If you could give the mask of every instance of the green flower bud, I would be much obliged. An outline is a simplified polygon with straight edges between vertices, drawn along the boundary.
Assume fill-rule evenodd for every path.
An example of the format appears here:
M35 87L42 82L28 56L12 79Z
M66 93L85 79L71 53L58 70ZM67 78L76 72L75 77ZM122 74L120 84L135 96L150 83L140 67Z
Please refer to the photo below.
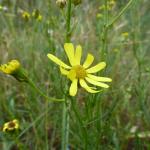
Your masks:
M42 21L42 15L41 15L39 10L37 9L35 9L32 13L32 17L34 17L37 21L41 22L39 21Z
M27 11L23 11L22 13L22 17L25 21L29 21L29 20L31 16Z
M56 3L60 8L64 8L66 5L67 1L65 0L57 0Z

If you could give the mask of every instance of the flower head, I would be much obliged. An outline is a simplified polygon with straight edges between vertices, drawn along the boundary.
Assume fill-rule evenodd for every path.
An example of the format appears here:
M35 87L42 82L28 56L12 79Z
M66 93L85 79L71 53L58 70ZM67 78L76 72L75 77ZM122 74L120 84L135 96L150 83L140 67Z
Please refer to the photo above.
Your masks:
M13 120L8 122L7 122L4 124L2 130L3 132L16 130L19 129L19 121L16 119Z
M58 7L63 8L66 6L67 0L56 0L56 5L57 3Z
M122 34L121 32L121 36L120 40L123 42L127 41L128 39L129 41L129 33L127 32L123 32Z
M4 72L6 74L12 74L17 71L20 67L20 65L19 61L15 60L12 60L6 64L1 65L0 67L0 71Z
M27 82L28 80L28 79L27 75L25 71L21 66L20 62L17 60L12 60L6 64L4 64L0 65L0 71L4 72L3 73L11 75L15 77L18 81L23 82L23 81Z
M49 54L47 55L49 59L50 59L58 65L60 66L60 70L62 74L67 76L71 81L72 82L69 90L69 94L72 96L75 96L77 92L78 85L78 81L80 83L81 87L82 87L87 91L90 93L96 93L101 91L99 89L98 91L95 87L87 86L89 85L85 82L87 81L88 83L101 87L106 88L110 87L106 84L102 82L109 82L113 81L109 78L105 77L99 77L92 74L95 73L105 68L106 64L105 62L101 62L94 66L90 68L89 68L92 64L94 60L94 57L90 53L88 54L86 59L83 64L82 66L81 64L82 48L79 44L76 48L76 50L74 50L74 47L72 43L65 43L64 46L65 51L68 57L70 64L69 66L55 56L51 54Z
M128 38L129 34L128 32L124 32L120 35L123 36L121 37Z
M32 15L36 20L40 22L42 19L42 15L41 15L39 10L37 9L35 9L32 13Z
M25 21L29 21L30 17L31 17L30 13L26 12L28 11L23 11L22 13L22 17Z

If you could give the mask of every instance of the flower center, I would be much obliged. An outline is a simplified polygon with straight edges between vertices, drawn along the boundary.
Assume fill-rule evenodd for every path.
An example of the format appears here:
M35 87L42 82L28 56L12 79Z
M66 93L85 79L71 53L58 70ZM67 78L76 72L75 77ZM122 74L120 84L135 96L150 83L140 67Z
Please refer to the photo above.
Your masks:
M15 123L13 122L9 122L8 127L9 128L14 128L15 127Z
M71 68L74 70L75 70L76 74L76 78L85 78L86 76L87 75L85 70L84 67L80 66L82 65L78 65Z

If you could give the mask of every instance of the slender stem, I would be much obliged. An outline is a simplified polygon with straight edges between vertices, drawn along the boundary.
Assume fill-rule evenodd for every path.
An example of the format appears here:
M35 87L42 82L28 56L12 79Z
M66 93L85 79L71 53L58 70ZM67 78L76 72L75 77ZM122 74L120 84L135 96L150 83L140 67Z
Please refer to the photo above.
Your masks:
M61 143L62 147L61 148L62 150L66 150L68 148L69 134L69 112L68 114L69 110L69 106L70 108L69 104L68 104L64 102L63 101L63 105L62 120L62 139ZM65 98L66 100L67 102L67 97Z
M63 99L59 99L51 97L49 97L46 95L36 86L32 80L28 80L29 85L34 89L42 96L47 100L50 101L57 101L60 102L65 100Z
M71 101L72 106L72 110L73 110L76 117L77 118L81 128L83 129L81 130L82 132L83 137L85 141L84 149L87 150L88 148L88 143L87 132L86 128L83 123L81 116L79 112L79 109L77 109L77 105L75 99L72 98Z
M46 148L45 146L46 150L50 149L49 148L48 137L47 124L48 126L48 110L49 106L48 103L49 105L48 101L46 101L45 106L46 111L45 118L45 142Z
M65 147L67 147L65 139L66 135L65 137L66 131L66 125L65 127L66 123L66 106L65 102L63 102L63 106L62 119L62 134L61 147L62 150L65 150Z
M65 96L65 102L63 102L62 118L62 134L61 149L63 150L67 150L69 145L69 110L70 108L69 103L68 99L69 101L69 97ZM68 0L67 14L65 15L67 16L66 21L66 42L70 42L71 35L70 31L71 32L70 28L71 30L70 24L71 26L71 0Z
M105 19L104 24L102 36L102 49L101 56L101 60L105 60L105 58L107 55L107 34L108 30L107 26L108 18L108 9L107 0L105 0L105 6L104 19Z
M70 28L71 29L70 25L71 21L71 0L69 0L68 3L67 13L66 26L66 42L70 42L71 35L70 31L71 32Z
M106 27L108 28L114 24L120 17L130 6L134 0L130 0L125 6L124 8L123 6L123 8L118 14Z

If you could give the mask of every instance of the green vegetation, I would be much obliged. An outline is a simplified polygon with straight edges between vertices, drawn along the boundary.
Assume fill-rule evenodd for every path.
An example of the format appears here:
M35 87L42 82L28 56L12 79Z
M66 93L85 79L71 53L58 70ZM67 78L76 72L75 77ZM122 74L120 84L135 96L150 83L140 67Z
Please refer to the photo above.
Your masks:
M126 150L130 149L137 150L150 149L150 83L150 47L149 36L150 16L149 12L150 0L56 0L40 0L30 0L26 1L12 0L0 0L0 64L5 64L15 59L19 61L24 71L25 76L31 80L18 81L10 75L0 72L0 150L7 150L70 150ZM83 48L82 65L88 53L90 53L94 56L94 65L103 61L107 64L106 68L96 75L112 78L112 82L108 83L110 87L106 89L99 87L100 92L95 94L89 93L79 85L77 94L73 97L69 96L69 89L71 81L60 73L59 67L48 58L46 54L50 53L56 56L68 64L69 62L63 47L65 42L71 42L76 46L80 44ZM8 126L8 131L4 131L3 125L8 122L12 125L10 121L16 119L17 124L15 130L11 130ZM18 128L18 120L20 128Z

